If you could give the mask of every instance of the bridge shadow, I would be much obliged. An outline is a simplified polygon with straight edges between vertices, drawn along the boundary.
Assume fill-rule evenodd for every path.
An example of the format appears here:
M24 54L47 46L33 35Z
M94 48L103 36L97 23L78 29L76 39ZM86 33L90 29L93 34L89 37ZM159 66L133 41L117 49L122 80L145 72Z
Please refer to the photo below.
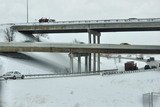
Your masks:
M68 69L61 66L56 63L51 63L44 61L41 60L25 54L24 53L14 52L7 52L3 53L0 53L1 56L3 56L11 58L16 59L27 62L30 62L42 67L49 69L51 69L49 70L53 73L67 73L68 71Z

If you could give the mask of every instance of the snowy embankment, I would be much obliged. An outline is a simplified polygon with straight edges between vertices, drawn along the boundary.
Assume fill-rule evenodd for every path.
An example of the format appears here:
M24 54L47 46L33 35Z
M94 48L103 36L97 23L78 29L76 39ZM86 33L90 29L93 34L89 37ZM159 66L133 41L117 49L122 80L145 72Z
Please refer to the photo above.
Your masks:
M143 107L143 101L142 96L144 93L155 92L159 92L160 90L160 72L155 72L151 71L149 72L145 72L129 74L118 75L106 76L102 76L76 77L58 78L42 79L20 80L15 80L3 81L2 83L4 92L3 93L4 99L3 103L3 107Z

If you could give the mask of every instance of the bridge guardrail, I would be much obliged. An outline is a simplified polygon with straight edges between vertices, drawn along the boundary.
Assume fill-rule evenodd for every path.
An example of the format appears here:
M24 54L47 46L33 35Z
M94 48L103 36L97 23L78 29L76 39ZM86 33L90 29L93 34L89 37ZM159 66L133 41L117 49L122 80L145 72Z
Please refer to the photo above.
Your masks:
M63 24L88 24L97 23L95 24L102 23L127 23L132 22L130 23L135 22L160 22L160 18L146 18L142 19L134 18L131 18L127 19L115 19L101 20L86 20L72 21L62 21L48 22L44 23L34 22L24 23L14 24L17 25L27 25L25 24L30 25L49 25L52 24L50 25Z
M142 72L153 71L160 71L160 68L156 68L158 69L151 69L143 70L145 69L138 70L124 71L120 71L112 72L114 71L110 72L102 72L101 74L102 76L105 75L120 74L134 73Z
M97 72L93 72L95 73L73 73L59 74L35 74L25 75L26 78L34 78L32 77L36 78L47 77L70 77L83 76L95 75L99 75L101 73Z

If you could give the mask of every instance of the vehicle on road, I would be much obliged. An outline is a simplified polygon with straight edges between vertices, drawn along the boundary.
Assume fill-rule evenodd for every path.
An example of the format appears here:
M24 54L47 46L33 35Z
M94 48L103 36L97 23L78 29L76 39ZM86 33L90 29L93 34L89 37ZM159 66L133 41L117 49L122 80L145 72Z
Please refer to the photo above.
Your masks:
M137 63L134 63L134 61L131 61L127 62L124 64L125 70L126 71L134 70L138 70Z
M151 69L149 65L145 65L144 68L145 70L150 69Z
M120 43L120 45L130 45L132 44L126 43Z
M141 60L143 60L144 59L143 54L137 54L136 57L136 59Z
M3 75L3 77L5 80L10 79L18 79L16 78L24 79L25 76L20 73L21 72L15 71L9 71L11 72L7 72L7 73Z
M38 20L40 22L38 23L50 22L55 22L55 19L42 18Z
M147 59L147 62L155 61L155 58L153 57L149 57L151 58Z

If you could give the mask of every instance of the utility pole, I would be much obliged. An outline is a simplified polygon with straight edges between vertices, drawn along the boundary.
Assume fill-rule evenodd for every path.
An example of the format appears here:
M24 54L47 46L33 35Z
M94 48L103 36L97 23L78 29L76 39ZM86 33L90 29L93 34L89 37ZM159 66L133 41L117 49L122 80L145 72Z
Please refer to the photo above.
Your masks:
M27 1L27 24L28 22L28 0Z

